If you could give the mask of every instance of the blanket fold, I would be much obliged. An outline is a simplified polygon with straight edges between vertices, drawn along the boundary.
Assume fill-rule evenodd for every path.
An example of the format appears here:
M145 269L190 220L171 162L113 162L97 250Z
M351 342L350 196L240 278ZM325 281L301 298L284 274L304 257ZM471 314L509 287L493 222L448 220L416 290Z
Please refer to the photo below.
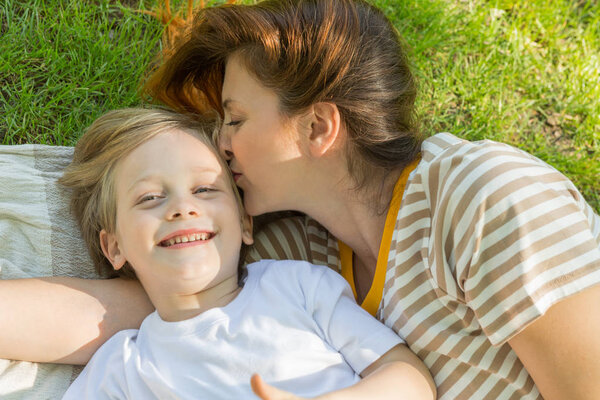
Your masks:
M98 278L77 225L69 209L68 191L57 184L57 180L72 159L73 147L30 145L0 146L0 279L11 279L44 276L66 275L87 278ZM59 399L82 368L68 365L31 363L0 359L0 399Z

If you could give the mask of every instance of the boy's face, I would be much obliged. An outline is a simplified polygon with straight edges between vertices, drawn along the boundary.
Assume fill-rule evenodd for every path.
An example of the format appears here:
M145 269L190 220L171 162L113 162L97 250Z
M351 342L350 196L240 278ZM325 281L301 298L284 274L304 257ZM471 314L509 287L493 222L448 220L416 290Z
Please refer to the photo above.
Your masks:
M216 286L225 281L237 281L238 258L242 240L248 244L252 243L249 221L246 216L243 228L236 199L226 171L213 152L196 137L178 130L172 130L149 139L116 164L115 185L117 206L116 233L101 232L100 236L103 249L116 270L128 261L151 298L155 295L190 295Z

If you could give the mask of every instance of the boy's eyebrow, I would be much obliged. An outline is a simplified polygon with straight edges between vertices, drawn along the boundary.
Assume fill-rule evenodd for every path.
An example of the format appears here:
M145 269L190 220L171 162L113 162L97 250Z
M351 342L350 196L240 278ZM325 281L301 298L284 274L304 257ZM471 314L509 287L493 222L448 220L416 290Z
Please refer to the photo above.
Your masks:
M157 179L157 174L150 174L149 175L145 175L133 182L127 190L127 193L131 192L135 187L141 183L146 182L150 182ZM223 171L219 171L211 167L198 166L190 168L190 170L200 173L214 173L217 177L223 174Z
M130 186L127 191L127 193L131 192L135 187L141 183L148 181L152 181L155 177L152 175L147 175L133 182Z

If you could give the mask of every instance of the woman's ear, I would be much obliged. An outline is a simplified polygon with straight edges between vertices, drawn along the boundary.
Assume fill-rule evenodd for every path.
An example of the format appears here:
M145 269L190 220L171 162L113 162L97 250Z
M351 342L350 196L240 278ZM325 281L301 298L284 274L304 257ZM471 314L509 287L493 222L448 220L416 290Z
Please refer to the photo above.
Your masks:
M314 104L306 115L302 117L306 121L302 121L304 127L308 127L307 137L308 141L308 146L310 154L315 157L319 157L325 155L330 149L334 148L337 140L341 137L340 133L341 127L341 118L338 107L334 103L322 102Z
M118 270L123 267L127 261L121 251L115 234L109 233L103 229L99 234L100 245L105 256L110 262L115 270Z
M242 240L244 244L249 245L253 244L254 243L253 236L253 220L251 216L244 212L244 214L242 217Z

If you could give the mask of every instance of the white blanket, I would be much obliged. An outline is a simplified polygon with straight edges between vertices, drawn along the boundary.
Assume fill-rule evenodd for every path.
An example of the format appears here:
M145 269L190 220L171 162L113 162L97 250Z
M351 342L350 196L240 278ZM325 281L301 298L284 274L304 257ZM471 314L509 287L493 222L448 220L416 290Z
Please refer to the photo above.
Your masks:
M10 279L39 276L66 275L91 278L97 277L76 223L69 210L68 193L56 183L73 154L73 148L41 145L21 145L17 146L0 146L0 279ZM81 369L77 366L20 362L0 359L0 399L59 399Z

